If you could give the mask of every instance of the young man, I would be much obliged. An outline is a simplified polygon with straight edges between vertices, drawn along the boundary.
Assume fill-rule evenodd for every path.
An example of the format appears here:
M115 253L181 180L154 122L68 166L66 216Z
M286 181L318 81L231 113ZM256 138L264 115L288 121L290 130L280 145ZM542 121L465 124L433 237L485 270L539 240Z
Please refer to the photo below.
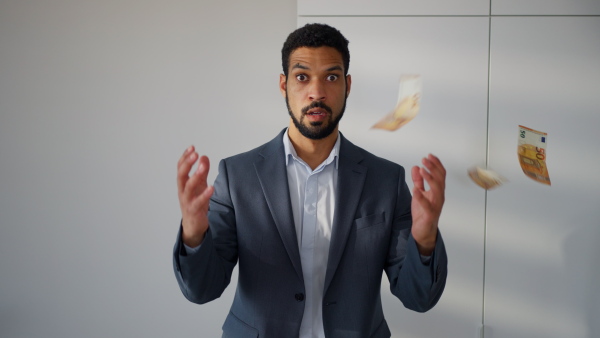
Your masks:
M283 73L280 77L280 90L286 102L290 116L290 125L271 141L253 150L221 161L214 187L207 185L208 158L199 156L193 146L185 151L178 164L178 188L182 220L174 251L174 270L182 292L191 302L204 303L219 297L230 281L232 271L239 259L239 279L233 304L223 326L223 337L337 337L342 338L391 337L382 310L380 292L382 272L386 272L392 291L407 308L422 312L429 310L437 303L444 289L447 273L446 252L437 226L444 201L445 169L434 155L423 158L423 167L412 167L413 199L405 182L405 172L401 166L375 156L349 142L338 130L352 82L348 73L349 62L348 41L335 29L326 25L309 24L291 33L282 48ZM190 175L190 169L197 161L198 169ZM424 180L431 188L425 191Z

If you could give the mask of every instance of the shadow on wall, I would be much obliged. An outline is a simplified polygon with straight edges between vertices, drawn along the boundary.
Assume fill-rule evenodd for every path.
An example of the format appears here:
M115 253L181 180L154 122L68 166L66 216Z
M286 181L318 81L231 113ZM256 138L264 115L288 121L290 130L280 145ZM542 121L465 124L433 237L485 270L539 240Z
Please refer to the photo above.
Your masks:
M567 271L572 281L571 287L576 288L578 297L577 302L585 306L582 310L585 314L585 320L588 329L588 333L587 337L592 338L600 337L600 322L596 315L600 312L600 290L598 287L600 284L600 264L596 263L600 260L600 228L598 224L589 223L580 226L574 229L564 242L564 249L567 267ZM586 264L586 262L592 262L592 264Z

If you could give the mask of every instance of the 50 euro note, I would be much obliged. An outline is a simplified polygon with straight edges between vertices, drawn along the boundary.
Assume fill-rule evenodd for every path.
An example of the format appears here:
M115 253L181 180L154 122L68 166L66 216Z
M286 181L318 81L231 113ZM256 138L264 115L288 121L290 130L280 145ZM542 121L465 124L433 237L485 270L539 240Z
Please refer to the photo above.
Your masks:
M420 75L401 75L400 80L398 99L395 109L382 118L379 122L372 126L372 128L394 131L405 125L413 119L418 114L420 107L420 103L422 88L422 84Z
M551 185L548 170L546 163L546 153L547 133L531 129L521 125L519 125L518 148L518 155L520 166L525 174L532 179L543 184Z

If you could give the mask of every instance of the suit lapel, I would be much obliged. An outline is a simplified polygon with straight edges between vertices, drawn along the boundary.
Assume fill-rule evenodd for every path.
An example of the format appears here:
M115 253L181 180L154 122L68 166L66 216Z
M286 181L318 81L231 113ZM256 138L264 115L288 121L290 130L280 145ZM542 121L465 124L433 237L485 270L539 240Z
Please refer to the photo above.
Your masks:
M287 252L298 275L301 280L303 279L298 243L291 204L286 167L285 166L285 153L282 140L284 130L274 139L270 142L266 144L260 154L261 158L254 163L255 169L269 208Z
M326 292L336 271L345 248L363 188L367 172L367 168L359 163L362 159L359 149L340 134L341 139L340 150L340 154L338 166L338 177L337 192L330 248L324 287L324 292Z

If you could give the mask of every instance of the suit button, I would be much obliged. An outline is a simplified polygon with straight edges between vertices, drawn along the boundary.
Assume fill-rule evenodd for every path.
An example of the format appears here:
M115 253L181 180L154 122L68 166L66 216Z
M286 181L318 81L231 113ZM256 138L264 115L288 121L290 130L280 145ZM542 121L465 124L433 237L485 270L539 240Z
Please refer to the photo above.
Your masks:
M295 294L295 297L296 301L301 302L304 300L304 294L302 293L299 293Z

